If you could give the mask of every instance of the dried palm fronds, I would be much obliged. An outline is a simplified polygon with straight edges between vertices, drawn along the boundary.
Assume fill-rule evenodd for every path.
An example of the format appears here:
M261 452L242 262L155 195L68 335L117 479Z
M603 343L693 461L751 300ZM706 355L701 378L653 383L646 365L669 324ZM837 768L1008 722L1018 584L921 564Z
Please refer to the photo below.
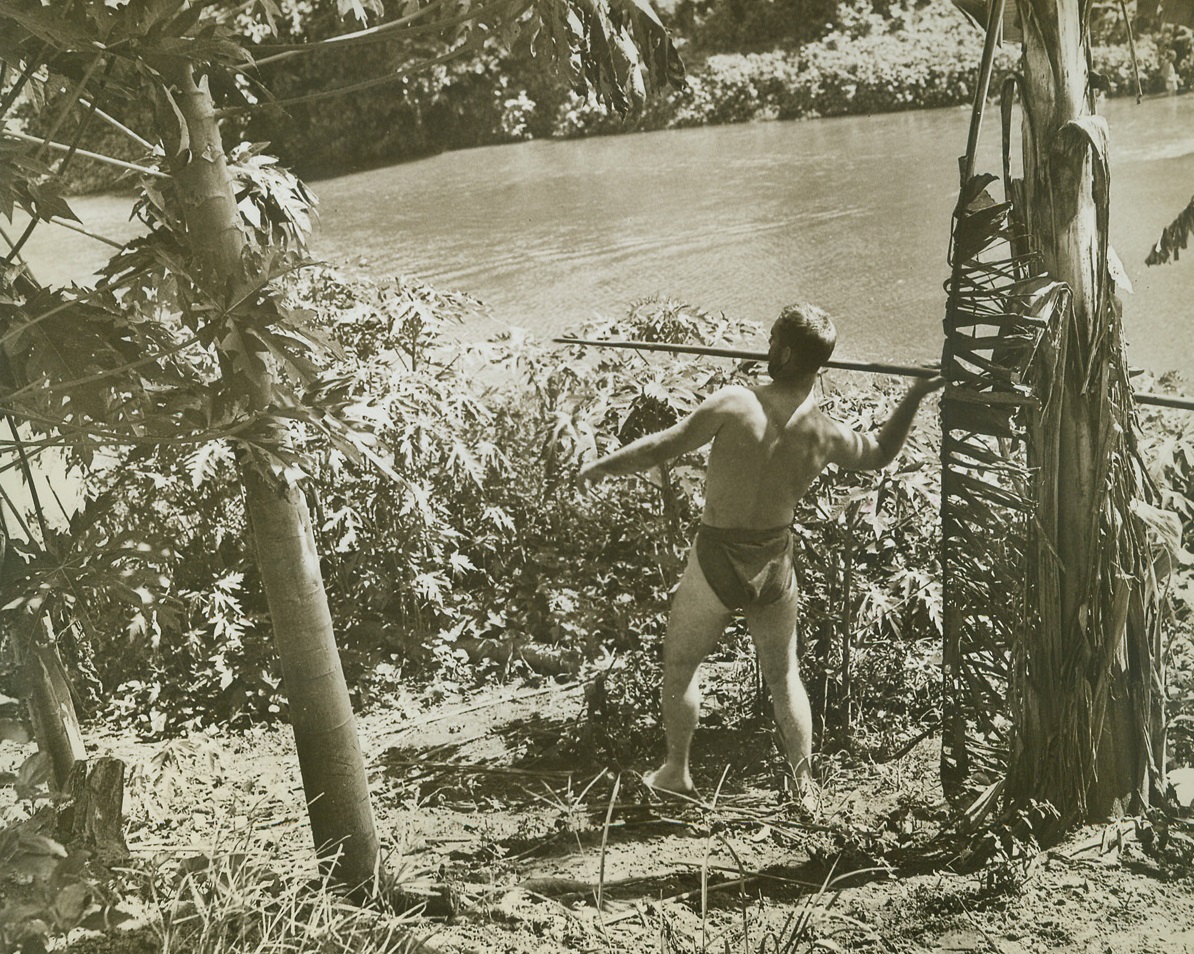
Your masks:
M942 402L942 548L944 595L944 683L942 777L947 794L956 799L967 797L1002 773L1006 764L1010 651L1031 619L1024 584L1033 503L1023 444L1023 409L1036 401L1027 380L1042 334L1068 299L1065 287L1036 274L1040 267L1028 252L1010 202L997 203L986 190L996 177L981 174L964 183L954 216L942 367L948 383Z
M964 185L955 216L943 367L949 383L943 402L943 560L945 619L942 778L947 794L958 799L1006 773L1005 798L1013 806L1049 800L1066 820L1123 809L1148 798L1147 784L1163 766L1164 720L1155 535L1142 517L1157 499L1136 448L1133 404L1108 237L1108 171L1105 123L1089 115L1065 123L1044 146L1040 118L1025 113L1026 179L1012 181L1008 151L1014 77L1003 86L1004 180L1011 202L996 203L985 190L994 177L975 177ZM1194 226L1194 203L1163 235L1153 256L1176 255Z

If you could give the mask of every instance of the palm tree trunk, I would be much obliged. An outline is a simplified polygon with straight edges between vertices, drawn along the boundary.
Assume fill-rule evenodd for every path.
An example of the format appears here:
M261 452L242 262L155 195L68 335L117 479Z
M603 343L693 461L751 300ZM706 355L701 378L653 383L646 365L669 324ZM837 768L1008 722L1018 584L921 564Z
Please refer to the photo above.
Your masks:
M364 765L351 705L335 641L306 499L300 488L275 475L261 453L246 447L240 461L246 504L279 655L315 845L322 862L340 882L354 888L373 883L379 866L379 851ZM173 92L185 123L186 149L176 149L174 177L180 209L208 287L227 289L234 298L249 285L243 261L247 246L239 225L234 192L206 80L197 82L189 63L173 75ZM267 407L273 382L267 366L250 383L257 407ZM272 437L285 440L280 429Z
M1147 802L1151 757L1150 721L1155 627L1151 566L1141 526L1129 508L1147 489L1136 451L1134 418L1118 306L1107 264L1109 174L1103 120L1090 116L1084 11L1081 0L1019 0L1024 33L1023 134L1025 218L1047 274L1070 285L1073 304L1050 334L1041 364L1042 409L1029 424L1029 460L1037 475L1038 540L1033 587L1039 622L1035 635L1016 651L1013 702L1017 717L1009 773L1009 797L1014 805L1041 798L1052 802L1066 821L1119 814Z

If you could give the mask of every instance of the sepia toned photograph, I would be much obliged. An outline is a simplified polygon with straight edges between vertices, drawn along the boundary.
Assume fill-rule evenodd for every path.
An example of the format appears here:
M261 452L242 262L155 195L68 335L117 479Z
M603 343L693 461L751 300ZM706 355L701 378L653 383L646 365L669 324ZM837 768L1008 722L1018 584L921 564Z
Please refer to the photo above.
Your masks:
M0 0L0 954L1194 954L1194 262L1194 0Z

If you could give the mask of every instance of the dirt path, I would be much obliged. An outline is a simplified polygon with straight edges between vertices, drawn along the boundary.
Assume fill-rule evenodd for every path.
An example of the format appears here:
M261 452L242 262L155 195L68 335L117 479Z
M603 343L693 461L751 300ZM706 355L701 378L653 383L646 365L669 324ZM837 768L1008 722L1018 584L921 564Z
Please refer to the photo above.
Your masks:
M1105 831L1085 829L1037 859L1028 871L1014 858L981 874L954 874L945 865L917 872L893 867L938 829L947 812L936 783L934 739L886 766L830 761L823 810L814 821L777 793L767 734L739 732L714 714L697 739L705 806L666 804L650 796L632 770L597 773L559 750L558 741L585 711L582 686L505 687L436 701L398 696L366 713L359 721L389 867L409 889L441 893L447 884L460 909L453 919L422 919L417 931L440 951L543 954L556 951L755 952L818 950L1027 952L1071 951L1095 954L1194 953L1194 887L1189 858L1166 865L1145 853L1131 821ZM312 866L297 767L288 730L282 726L229 737L202 735L179 741L143 745L119 734L98 737L93 747L128 761L129 848L140 858L249 847L285 865Z

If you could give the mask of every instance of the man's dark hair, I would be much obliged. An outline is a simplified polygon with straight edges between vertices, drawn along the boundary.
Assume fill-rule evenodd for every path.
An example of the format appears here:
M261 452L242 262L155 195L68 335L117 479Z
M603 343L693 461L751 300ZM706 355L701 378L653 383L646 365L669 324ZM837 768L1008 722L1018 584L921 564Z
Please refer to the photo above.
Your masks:
M772 328L775 344L781 347L785 346L791 349L791 357L784 366L777 366L773 360L768 369L774 379L787 379L819 370L828 362L834 350L836 342L836 330L832 321L826 313L817 307L804 303L795 303L784 307Z

